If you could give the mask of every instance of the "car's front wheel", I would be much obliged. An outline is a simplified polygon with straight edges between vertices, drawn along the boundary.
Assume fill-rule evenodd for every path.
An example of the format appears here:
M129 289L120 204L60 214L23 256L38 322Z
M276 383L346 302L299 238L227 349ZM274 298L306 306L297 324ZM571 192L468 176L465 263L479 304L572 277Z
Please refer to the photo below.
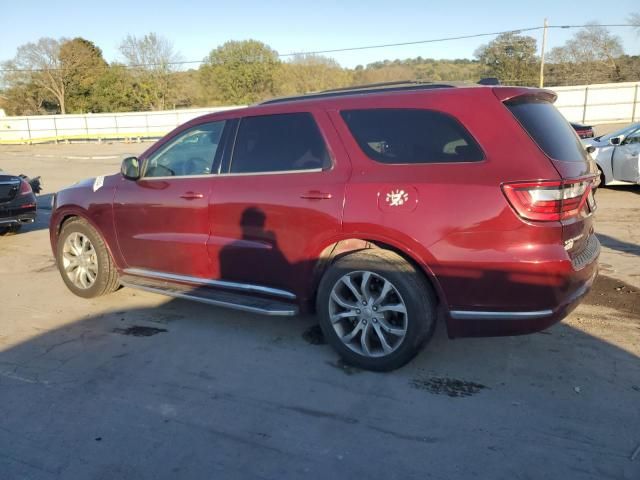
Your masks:
M350 364L371 370L386 371L398 368L413 358L433 333L436 321L436 299L431 287L422 273L395 252L379 249L357 251L340 258L326 272L320 284L317 300L317 308L323 333L329 344Z
M73 293L84 298L97 297L115 291L119 285L118 274L104 241L99 234L85 219L75 218L64 223L57 242L56 262L64 282Z

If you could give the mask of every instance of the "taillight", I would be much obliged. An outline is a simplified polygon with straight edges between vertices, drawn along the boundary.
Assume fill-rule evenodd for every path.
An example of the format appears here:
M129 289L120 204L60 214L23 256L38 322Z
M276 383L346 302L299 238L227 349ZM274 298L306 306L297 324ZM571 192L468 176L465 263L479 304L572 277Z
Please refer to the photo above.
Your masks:
M24 180L21 180L20 186L19 195L24 195L32 193L32 189L29 183Z
M576 180L552 181L520 182L503 184L502 189L509 202L519 215L523 218L536 221L559 221L577 215L587 198L593 185L593 178Z

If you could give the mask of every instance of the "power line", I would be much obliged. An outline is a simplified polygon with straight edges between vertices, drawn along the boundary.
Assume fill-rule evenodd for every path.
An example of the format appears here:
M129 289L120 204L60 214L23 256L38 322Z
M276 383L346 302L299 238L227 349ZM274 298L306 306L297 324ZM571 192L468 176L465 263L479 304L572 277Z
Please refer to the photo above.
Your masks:
M509 33L516 34L542 30L543 26L531 27L492 32L464 35L423 40L362 46L322 50L293 52L276 55L281 58L286 57L304 56L346 52L414 45L478 38L490 36L495 36ZM131 69L164 66L174 66L206 63L206 60L190 60L186 61L177 61L162 63L136 64L128 65L117 65L123 68ZM617 28L622 27L640 28L640 24L591 24L575 25L572 24L568 25L548 25L547 28L560 29L570 29L592 27ZM0 69L0 73L15 72L31 72L54 71L63 70L60 68L38 69L18 69L7 68Z

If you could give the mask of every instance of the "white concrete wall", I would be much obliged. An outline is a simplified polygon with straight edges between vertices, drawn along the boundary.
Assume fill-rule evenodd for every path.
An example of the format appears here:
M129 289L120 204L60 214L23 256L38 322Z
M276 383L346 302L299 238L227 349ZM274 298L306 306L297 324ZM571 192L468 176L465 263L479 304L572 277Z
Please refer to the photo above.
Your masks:
M92 139L160 137L179 125L204 114L222 111L239 107L214 107L208 108L164 111L121 113L108 114L48 115L11 117L0 117L0 143L26 143L68 139L73 140Z
M99 139L160 137L179 125L200 115L240 107L214 107L212 108L188 109L167 111L100 114L23 116L19 117L0 117L0 144L23 143L62 140ZM629 123L640 120L640 82L628 82L585 86L551 87L558 95L556 105L560 111L568 120L593 125L611 123Z
M609 123L629 123L640 120L640 82L626 82L622 83L601 84L586 86L550 87L559 95L555 105L568 120L593 125Z

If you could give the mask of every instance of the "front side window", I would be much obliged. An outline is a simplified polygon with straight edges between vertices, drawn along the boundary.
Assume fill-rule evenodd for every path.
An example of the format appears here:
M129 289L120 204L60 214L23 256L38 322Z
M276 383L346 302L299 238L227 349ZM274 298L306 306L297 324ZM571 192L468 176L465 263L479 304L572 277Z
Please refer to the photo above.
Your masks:
M441 112L419 109L365 109L341 111L341 115L359 146L368 157L379 162L389 164L414 164L482 161L483 157L482 151L469 132L454 118Z
M640 129L638 129L630 134L624 139L623 144L640 144Z
M229 173L261 173L326 169L330 167L330 158L325 143L313 118L310 113L289 113L249 117L243 118L240 123L237 134Z
M158 177L203 175L210 174L224 127L224 121L220 121L199 125L181 133L166 146L152 156L147 162L145 177Z

